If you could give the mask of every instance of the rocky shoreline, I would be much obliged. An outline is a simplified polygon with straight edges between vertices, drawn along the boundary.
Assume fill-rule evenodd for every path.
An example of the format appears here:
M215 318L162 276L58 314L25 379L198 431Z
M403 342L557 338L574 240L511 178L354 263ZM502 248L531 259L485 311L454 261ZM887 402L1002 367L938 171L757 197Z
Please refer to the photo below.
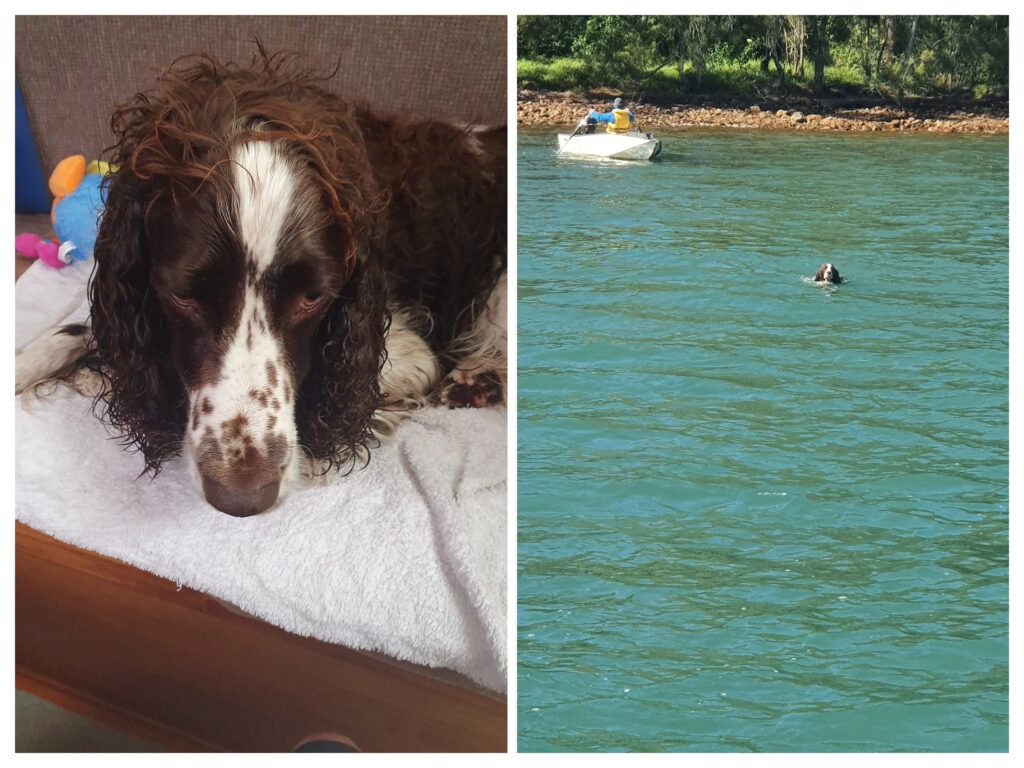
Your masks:
M891 104L870 104L869 100L789 98L737 98L702 99L698 97L688 103L666 104L637 103L636 110L640 126L645 129L687 128L696 127L854 132L917 132L971 134L1007 134L1009 130L1008 105L1006 101L973 104L933 102L906 103L901 107ZM591 108L607 109L614 93L547 92L523 88L518 91L518 125L571 127Z

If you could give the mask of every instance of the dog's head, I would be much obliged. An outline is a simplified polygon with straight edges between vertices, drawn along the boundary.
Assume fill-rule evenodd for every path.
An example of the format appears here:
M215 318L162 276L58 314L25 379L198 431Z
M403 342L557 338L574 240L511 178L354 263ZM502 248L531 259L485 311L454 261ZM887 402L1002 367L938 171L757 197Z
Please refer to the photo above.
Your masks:
M837 268L832 263L825 263L820 266L814 277L815 282L824 282L837 284L842 282L842 278L839 273Z
M162 75L156 92L138 96L114 114L113 127L117 141L110 158L115 164L95 249L96 269L91 289L94 367L105 377L101 397L109 421L143 452L147 469L157 471L164 460L184 449L208 502L226 513L242 516L268 509L305 454L331 465L347 462L371 439L369 422L381 399L378 380L388 319L382 272L369 252L375 218L382 205L360 132L349 109L314 85L312 73L296 70L287 56L268 56L261 47L251 66L223 65L205 56L183 61Z

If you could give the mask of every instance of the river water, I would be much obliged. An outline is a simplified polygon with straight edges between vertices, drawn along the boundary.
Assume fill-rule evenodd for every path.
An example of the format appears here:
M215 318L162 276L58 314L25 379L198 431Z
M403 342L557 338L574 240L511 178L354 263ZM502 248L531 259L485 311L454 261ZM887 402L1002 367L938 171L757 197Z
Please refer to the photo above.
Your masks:
M665 134L662 157L651 163L609 163L556 158L553 132L521 132L519 142L519 460L518 701L520 750L691 750L695 751L1006 750L1008 745L1008 142L1006 137L863 136L713 131ZM835 263L848 282L832 289L807 281L825 260Z

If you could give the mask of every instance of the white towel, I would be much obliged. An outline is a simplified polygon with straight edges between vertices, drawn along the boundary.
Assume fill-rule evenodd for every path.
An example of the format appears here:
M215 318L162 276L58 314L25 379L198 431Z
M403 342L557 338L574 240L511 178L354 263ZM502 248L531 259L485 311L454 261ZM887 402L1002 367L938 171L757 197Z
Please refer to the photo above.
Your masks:
M125 452L89 410L90 401L63 388L50 397L16 408L16 508L18 520L58 539L115 558L223 600L288 631L425 665L452 669L495 691L506 691L506 410L424 409L403 423L392 439L374 453L368 466L323 486L291 493L265 514L236 519L210 508L195 490L180 459L170 460L156 479L138 478L142 458ZM81 297L69 296L75 281L34 264L16 285L17 341L19 347L79 305ZM79 291L89 270L79 270Z

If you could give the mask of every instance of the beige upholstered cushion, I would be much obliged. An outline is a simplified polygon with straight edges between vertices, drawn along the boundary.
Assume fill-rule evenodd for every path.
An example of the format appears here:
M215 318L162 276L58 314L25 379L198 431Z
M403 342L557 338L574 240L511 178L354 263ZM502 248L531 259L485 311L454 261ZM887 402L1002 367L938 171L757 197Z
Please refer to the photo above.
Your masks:
M252 39L258 35L270 51L285 49L303 51L327 72L340 65L327 87L347 99L364 102L379 111L498 125L507 124L506 16L468 17L71 17L20 16L16 18L16 69L45 175L65 156L82 153L91 159L112 143L108 124L113 105L153 86L155 73L183 54L201 52L239 61L248 60L254 49Z

